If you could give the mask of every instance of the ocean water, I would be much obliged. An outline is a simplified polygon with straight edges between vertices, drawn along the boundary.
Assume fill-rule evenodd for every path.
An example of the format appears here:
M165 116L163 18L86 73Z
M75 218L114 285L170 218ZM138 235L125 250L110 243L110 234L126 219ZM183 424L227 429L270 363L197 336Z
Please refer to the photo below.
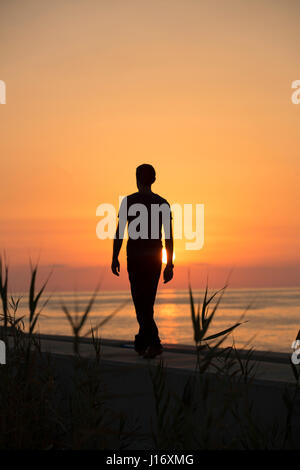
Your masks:
M225 292L209 332L212 334L229 327L240 319L245 312L244 323L235 330L229 341L234 340L238 348L249 344L260 350L289 352L300 327L300 288L289 288L269 289L229 289ZM128 291L107 291L99 293L83 330L84 334L118 308L118 313L99 330L101 338L109 338L125 340L132 340L137 330L137 324L133 305ZM159 329L161 340L166 343L193 345L193 335L188 290L167 290L163 288L158 293L155 308L155 317ZM74 315L77 307L79 314L83 312L92 294L88 292L80 292L76 293L65 292L52 294L39 319L38 328L41 333L71 335L71 328L61 307L63 303ZM21 301L19 314L26 314L28 302L25 295ZM193 290L195 302L202 301L204 290Z

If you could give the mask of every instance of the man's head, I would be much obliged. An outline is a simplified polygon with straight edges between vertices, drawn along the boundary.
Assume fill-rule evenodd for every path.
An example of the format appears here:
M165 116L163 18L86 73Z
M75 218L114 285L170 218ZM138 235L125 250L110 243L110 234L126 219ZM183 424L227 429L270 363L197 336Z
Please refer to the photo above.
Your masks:
M139 166L138 166L136 170L136 174L137 184L138 187L150 187L154 182L156 178L155 170L154 169L152 165L148 164L143 164Z

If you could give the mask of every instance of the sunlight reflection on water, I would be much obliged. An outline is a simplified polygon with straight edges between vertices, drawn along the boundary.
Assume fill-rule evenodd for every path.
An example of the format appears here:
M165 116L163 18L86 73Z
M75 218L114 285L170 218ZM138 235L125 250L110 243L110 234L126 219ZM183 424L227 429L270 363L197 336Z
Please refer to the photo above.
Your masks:
M251 344L257 349L277 351L290 351L291 342L296 338L299 328L300 292L297 288L281 289L228 289L216 314L210 333L227 328L241 317L247 306L251 303L251 308L247 313L245 318L247 322L239 327L234 333L235 344L239 347L245 345L252 338ZM155 309L155 316L163 342L181 344L193 344L193 334L190 313L189 297L186 290L161 290L158 293ZM69 335L72 331L61 309L61 301L70 308L74 310L74 293L67 292L52 295L39 320L39 332L44 333ZM125 307L101 329L101 336L105 338L132 340L137 328L134 310L131 300ZM130 299L128 291L116 292L105 291L99 294L86 325L85 331L98 322L113 311L127 299ZM92 293L81 292L76 294L78 308L81 313L87 304ZM194 290L194 297L197 302L203 298L203 290ZM25 314L27 307L26 298L23 298L20 308L20 313Z

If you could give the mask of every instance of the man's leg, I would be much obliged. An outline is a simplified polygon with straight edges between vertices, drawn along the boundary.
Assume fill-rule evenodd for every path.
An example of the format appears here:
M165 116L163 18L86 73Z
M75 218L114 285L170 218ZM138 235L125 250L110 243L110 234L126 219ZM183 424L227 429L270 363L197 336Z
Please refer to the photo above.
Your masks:
M136 314L139 325L139 332L135 339L135 344L136 350L144 350L147 346L151 345L155 346L160 345L160 341L156 324L153 317L154 315L154 305L161 269L161 261L159 256L128 258L127 266L131 288L132 297L135 306Z
M141 264L138 258L131 258L127 258L127 267L131 289L131 293L133 301L135 308L137 320L139 324L139 331L135 338L134 344L136 352L144 352L148 345L147 335L143 327L143 274L141 271Z
M148 261L147 266L146 282L145 284L146 288L143 294L143 310L142 317L143 329L146 333L149 346L160 346L160 341L157 326L154 319L154 306L157 290L160 275L161 271L161 261L154 258Z

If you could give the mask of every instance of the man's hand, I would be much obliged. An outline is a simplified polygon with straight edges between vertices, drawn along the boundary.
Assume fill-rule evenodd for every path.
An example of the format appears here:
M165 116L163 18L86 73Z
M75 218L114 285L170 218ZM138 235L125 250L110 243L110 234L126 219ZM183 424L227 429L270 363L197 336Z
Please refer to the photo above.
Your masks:
M120 270L120 264L118 258L116 258L112 260L111 269L113 274L117 276L119 276Z
M166 266L163 273L164 283L166 283L173 279L173 265L166 265Z

